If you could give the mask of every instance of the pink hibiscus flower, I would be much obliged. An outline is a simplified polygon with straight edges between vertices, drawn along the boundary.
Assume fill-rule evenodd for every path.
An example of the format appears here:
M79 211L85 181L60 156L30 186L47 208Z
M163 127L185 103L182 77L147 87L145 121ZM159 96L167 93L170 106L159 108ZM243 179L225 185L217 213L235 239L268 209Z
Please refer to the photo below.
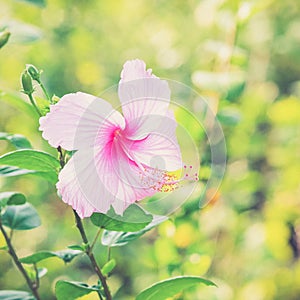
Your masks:
M140 60L132 60L124 63L118 90L123 115L104 100L91 95L80 92L63 96L56 105L51 105L49 113L40 119L40 129L43 133L43 137L54 147L60 146L67 150L77 150L61 171L57 185L58 191L63 201L73 207L81 218L88 217L94 212L106 213L112 205L117 214L122 214L129 205L159 191L166 191L175 189L178 185L179 180L171 172L182 168L181 154L175 131L177 124L172 113L169 109L170 97L170 90L166 81L160 79L153 75L151 69L146 70L146 64Z

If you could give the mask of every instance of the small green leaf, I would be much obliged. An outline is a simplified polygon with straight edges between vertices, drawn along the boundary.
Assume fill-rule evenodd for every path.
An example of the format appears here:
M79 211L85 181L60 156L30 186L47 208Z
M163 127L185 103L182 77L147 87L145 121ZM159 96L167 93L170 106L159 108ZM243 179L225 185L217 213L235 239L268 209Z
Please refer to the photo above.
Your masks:
M7 290L4 290L0 291L0 300L35 300L35 299L30 293L23 291Z
M112 208L108 212L107 214L99 213L95 213L91 216L91 220L93 224L97 226L108 230L117 231L130 231L134 232L142 229L149 224L152 220L152 215L145 213L145 211L136 204L132 204L127 208L122 216L116 214Z
M46 1L44 0L19 0L17 1L27 2L31 4L35 5L42 8L46 6Z
M45 152L34 150L19 150L5 154L0 157L0 165L4 165L15 168L4 169L0 169L0 175L9 176L14 176L24 174L34 174L40 176L53 183L57 182L57 174L60 167L60 163L56 158Z
M183 276L179 277L176 277L159 282L144 290L136 297L136 300L164 300L175 295L180 292L181 292L185 289L198 284L204 284L208 286L217 286L212 282L204 278L193 276Z
M23 135L17 134L11 134L3 132L0 132L0 140L4 140L8 141L17 149L32 149L32 147L29 141Z
M120 246L126 245L129 242L134 240L138 238L147 232L169 218L162 216L156 216L156 214L153 218L152 222L146 226L146 227L139 231L133 232L121 232L104 230L102 237L101 242L103 245L111 247Z
M72 245L68 246L69 249L82 251L83 253L85 250L85 248L81 245Z
M91 287L84 283L69 281L60 280L56 282L55 291L57 299L57 300L76 299L83 296L88 294L94 291L99 291L99 289L95 287Z
M37 227L40 226L41 222L36 210L33 206L28 203L24 203L26 204L15 206L16 205L10 206L8 206L5 212L2 217L2 221L3 225L15 230L29 230Z
M102 270L103 275L106 276L115 268L116 264L116 263L115 259L112 259L110 260L103 266L101 270Z
M20 193L16 192L2 192L4 193L0 193L0 208L5 206L8 205L21 205L25 203L26 201L26 199L24 195Z
M36 103L43 116L47 114L50 110L49 103L49 101L43 98L35 96Z
M56 251L57 252L49 251L41 251L20 259L21 262L25 264L33 264L38 263L38 262L51 257L57 257L61 259L66 263L70 262L77 256L82 253L82 251L67 249L66 250Z
M7 251L9 249L8 246L2 246L4 247L0 247L0 250L5 251Z

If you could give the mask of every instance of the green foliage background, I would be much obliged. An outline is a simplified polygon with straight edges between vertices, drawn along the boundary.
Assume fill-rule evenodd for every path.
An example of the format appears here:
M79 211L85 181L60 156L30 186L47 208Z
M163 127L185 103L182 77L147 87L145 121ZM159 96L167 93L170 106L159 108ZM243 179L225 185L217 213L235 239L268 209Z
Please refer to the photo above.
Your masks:
M180 81L192 87L207 99L219 116L224 128L228 153L228 162L226 174L218 194L203 210L197 210L187 203L166 222L140 239L122 248L115 248L111 251L118 264L109 281L113 291L119 290L116 299L132 299L140 290L161 279L182 274L200 275L215 281L219 287L201 287L188 290L176 299L264 300L279 299L297 300L300 296L300 88L300 2L292 0L251 0L247 1L231 0L145 1L49 0L45 7L19 1L0 2L0 27L7 27L11 34L9 41L0 51L0 91L20 91L19 77L26 63L31 63L44 70L43 79L49 91L59 96L69 92L81 91L96 94L117 83L122 65L127 59L142 58L158 76ZM55 189L42 179L28 176L20 178L0 179L1 190L18 190L25 194L38 210L42 220L42 226L30 232L16 232L13 241L21 257L42 249L59 250L79 241L71 210L58 199ZM35 149L42 149L57 155L41 138L34 111L28 113L19 103L0 95L1 114L0 131L26 135ZM51 257L40 265L48 268L48 275L41 280L42 299L53 299L54 282L59 279L96 281L86 259L76 259L67 266ZM0 289L26 289L23 281L7 254L0 252ZM0 154L13 150L7 141L0 141ZM102 247L98 246L98 260L104 263L107 255ZM96 229L88 222L90 237L94 236ZM92 294L82 299L95 299ZM0 247L5 244L0 235Z

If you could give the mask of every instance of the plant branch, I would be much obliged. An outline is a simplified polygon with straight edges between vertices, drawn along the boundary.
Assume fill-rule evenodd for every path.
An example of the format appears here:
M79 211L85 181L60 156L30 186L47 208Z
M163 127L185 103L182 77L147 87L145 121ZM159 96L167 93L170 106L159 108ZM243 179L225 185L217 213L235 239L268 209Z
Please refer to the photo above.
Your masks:
M40 86L47 99L50 103L51 104L52 104L52 100L49 95L44 85L40 80L38 83Z
M86 253L88 256L93 267L93 268L102 284L106 298L106 300L112 300L112 297L110 292L106 281L106 277L102 274L101 270L98 265L88 241L83 225L82 221L75 210L73 210L75 216L76 224L77 227L81 235L83 241L87 246Z
M7 234L2 224L1 219L0 220L0 229L5 239L6 243L8 247L8 252L12 258L17 267L24 277L26 281L28 286L32 292L32 293L37 300L41 300L37 290L38 288L38 286L36 282L32 282L23 266L19 260L19 259L14 249L10 239Z

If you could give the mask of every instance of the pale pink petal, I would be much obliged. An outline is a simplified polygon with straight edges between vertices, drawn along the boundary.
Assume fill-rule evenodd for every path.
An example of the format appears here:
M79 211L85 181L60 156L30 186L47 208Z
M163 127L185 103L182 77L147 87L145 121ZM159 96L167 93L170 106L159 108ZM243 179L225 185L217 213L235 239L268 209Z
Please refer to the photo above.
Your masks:
M180 148L177 140L176 133L177 122L175 121L174 117L170 111L167 117L157 116L154 118L148 118L159 125L155 131L149 132L147 136L143 139L129 142L127 143L128 151L135 161L147 166L163 170L174 171L180 169L182 166L182 161Z
M148 116L155 115L165 116L168 110L170 99L170 90L167 82L151 75L145 68L145 64L140 61L130 61L125 64L122 73L122 78L119 84L118 92L122 107L123 114L126 120L126 133L128 137L139 139L143 137L142 133L145 126L147 131L151 131L157 127L157 124L150 122Z
M60 101L55 105L50 105L50 112L45 116L40 119L40 130L43 131L43 137L48 141L51 146L56 147L60 146L67 150L76 150L83 147L93 146L99 139L98 131L100 127L106 123L107 125L114 124L124 129L125 124L124 119L120 113L114 110L110 104L104 100L91 95L79 92L75 94L68 94L62 97Z
M131 204L135 202L143 199L148 196L152 196L157 191L151 188L147 181L143 180L148 175L145 175L145 170L139 166L133 161L129 159L126 153L120 143L114 143L112 149L112 157L118 158L113 160L113 166L115 175L118 179L118 188L113 206L115 210L118 214L122 214L127 207Z
M114 201L114 196L107 188L99 177L95 160L95 155L94 157L93 152L90 148L89 150L81 150L76 152L59 174L59 180L56 186L63 201L73 207L81 218L88 217L95 211L105 213L109 210L110 206ZM102 160L104 166L108 161Z
M142 78L156 77L156 76L152 74L152 70L150 69L146 70L146 65L144 61L137 59L133 60L131 60L126 62L123 66L123 70L121 72L121 82L131 81L134 80Z

